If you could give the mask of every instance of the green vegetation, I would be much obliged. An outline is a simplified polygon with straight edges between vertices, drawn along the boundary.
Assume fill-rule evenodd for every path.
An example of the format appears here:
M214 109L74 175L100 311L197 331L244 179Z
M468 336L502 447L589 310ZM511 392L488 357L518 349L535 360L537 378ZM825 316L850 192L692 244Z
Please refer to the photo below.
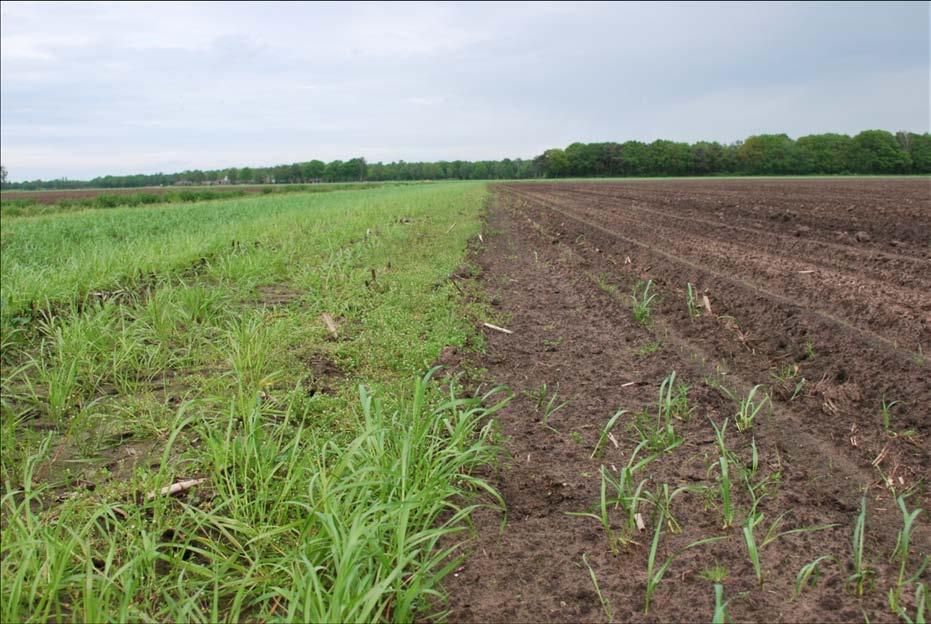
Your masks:
M651 279L645 282L640 281L633 287L633 292L630 296L630 301L631 309L636 320L643 325L649 325L653 306L655 304L657 295L649 293L653 283Z
M647 411L640 413L631 425L636 432L640 441L646 443L647 448L656 452L670 452L683 443L683 439L676 433L673 421L682 411L682 404L674 398L673 394L675 385L676 374L674 370L661 384L659 391L659 396L655 418L651 417Z
M194 188L183 188L179 189L168 189L164 192L114 193L104 193L92 196L61 199L53 203L44 203L37 197L21 197L13 199L3 198L0 202L0 214L5 218L45 215L80 209L111 208L122 206L143 206L170 203L186 203L242 197L250 193L244 187ZM281 193L321 193L345 190L361 190L378 186L379 184L335 184L271 186L261 188L262 194Z
M688 143L661 140L645 143L639 141L588 143L573 143L564 149L549 149L532 160L505 158L501 160L369 163L362 157L327 163L317 160L267 167L243 167L203 171L193 170L170 174L143 174L99 177L88 181L64 180L40 180L4 184L3 188L29 189L118 188L213 182L280 184L284 183L374 181L526 179L538 178L738 175L880 174L931 173L931 134L866 130L853 137L840 134L807 135L794 140L785 134L756 135L731 144L703 141Z
M453 535L465 526L480 493L494 492L474 471L496 461L494 414L506 399L499 392L471 398L449 377L440 385L424 374L445 346L480 339L462 312L462 298L446 278L462 262L466 241L478 231L485 187L468 183L373 189L351 193L271 195L191 204L81 211L2 222L2 394L0 620L169 621L241 620L334 621L405 620L440 609L438 582L455 567Z
M745 398L739 401L737 414L735 419L737 430L743 432L752 429L756 419L767 406L771 407L771 401L769 395L764 392L762 398L758 399L755 397L763 385L756 385L750 390Z
M856 596L863 596L866 588L866 584L869 578L874 572L872 568L865 562L864 555L865 528L867 513L867 500L865 493L861 501L861 509L854 526L852 547L854 572L849 576L848 581L854 584Z

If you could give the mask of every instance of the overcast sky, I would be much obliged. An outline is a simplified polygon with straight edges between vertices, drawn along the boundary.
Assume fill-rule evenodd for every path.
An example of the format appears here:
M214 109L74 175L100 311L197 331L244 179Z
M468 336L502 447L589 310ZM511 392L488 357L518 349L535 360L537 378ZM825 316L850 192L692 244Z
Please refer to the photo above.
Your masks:
M786 132L792 136L828 131L852 134L870 128L929 131L929 3L717 4L307 4L127 4L3 2L0 71L0 145L11 180L134 173L366 157L369 161L533 157L545 149L580 141L675 139L733 141L755 133Z

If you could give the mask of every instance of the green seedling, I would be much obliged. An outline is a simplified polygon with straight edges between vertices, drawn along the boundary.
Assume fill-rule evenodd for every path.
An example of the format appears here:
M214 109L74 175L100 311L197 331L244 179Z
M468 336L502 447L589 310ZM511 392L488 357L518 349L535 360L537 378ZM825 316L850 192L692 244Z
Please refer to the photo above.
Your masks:
M715 583L722 583L727 579L728 571L725 566L716 561L714 565L700 572L698 577Z
M728 622L729 618L727 614L727 607L728 601L724 601L723 596L723 586L719 583L714 584L715 604L712 620L712 624L725 624Z
M760 587L764 585L764 575L760 555L763 548L782 537L793 534L819 531L835 527L836 524L822 525L792 529L785 531L779 531L783 519L788 512L782 514L772 523L761 541L757 544L755 532L756 527L761 524L764 518L764 514L756 512L756 504L746 518L742 531L751 562Z
M702 314L702 309L698 302L698 298L696 290L691 283L687 283L686 300L687 307L689 314L692 318L699 318Z
M735 419L737 430L741 432L746 431L752 428L756 419L768 404L771 408L771 401L768 395L764 393L761 399L757 399L756 396L760 389L764 386L760 384L755 386L751 389L746 397L739 402L737 414Z
M589 459L593 459L602 452L617 421L625 412L624 410L618 410L606 424L602 431Z
M903 515L903 527L898 532L896 545L891 559L899 562L899 571L895 587L889 589L888 596L888 602L891 612L898 615L902 609L901 604L901 598L904 587L918 580L924 572L929 562L929 556L925 554L915 573L907 575L907 569L913 532L915 528L915 521L922 511L921 509L914 509L910 513L907 509L904 496L898 496L897 503Z
M867 515L867 499L865 493L861 501L861 509L854 526L853 537L853 557L854 573L848 578L848 582L853 584L857 596L863 596L868 579L875 572L865 563L864 556L865 524Z
M637 349L634 353L638 356L644 356L649 355L656 352L661 348L662 344L657 341L653 341Z
M662 516L666 518L667 527L671 533L678 533L682 531L681 526L671 513L671 504L675 497L684 492L693 491L695 488L691 486L682 486L674 490L670 491L668 484L664 483L659 491L654 494L648 492L647 497L654 507L660 510Z
M686 551L702 545L726 539L728 536L717 536L696 541L689 544L671 555L657 567L657 554L661 533L665 520L661 509L657 520L653 538L648 556L647 575L647 582L645 592L644 615L648 614L653 596L658 586L671 564Z
M733 524L734 516L734 510L732 502L732 487L729 468L730 460L733 456L726 447L724 436L729 421L726 418L721 428L719 428L712 422L718 444L720 455L718 461L718 465L720 469L720 473L718 480L721 503L723 526L724 529L730 528Z
M617 285L613 284L609 281L611 276L607 273L602 273L597 276L597 280L596 280L598 288L609 295L613 295L618 289Z
M645 412L638 415L632 426L636 431L641 441L646 441L649 449L659 452L670 452L683 443L683 439L677 435L672 421L681 405L673 401L676 373L672 372L669 376L665 378L660 387L656 415L653 419Z
M892 433L891 418L891 411L896 405L900 404L900 401L895 401L887 402L885 398L883 398L881 408L881 413L883 428L887 434Z
M652 279L645 282L641 281L636 284L630 297L631 303L631 309L636 320L643 325L648 325L650 320L653 306L656 300L656 294L650 294L649 291L653 284Z
M831 555L824 555L804 565L797 574L793 598L798 598L805 587L809 585L816 586L820 576L820 568L823 561L834 561L836 564L836 559Z
M607 494L609 481L605 467L601 465L600 470L600 495L599 500L598 513L582 512L566 512L567 515L581 517L586 517L594 519L599 522L604 532L610 550L613 555L617 555L619 551L619 540L612 526L608 510L609 506Z
M613 621L613 612L610 601L602 594L597 578L596 574L587 560L587 554L583 554L583 561L587 568L592 582L604 612L609 623Z
M543 383L538 390L526 395L535 400L536 409L538 413L542 413L541 421L544 426L556 432L549 424L549 420L554 414L568 405L569 401L558 402L558 384L552 391L548 384Z

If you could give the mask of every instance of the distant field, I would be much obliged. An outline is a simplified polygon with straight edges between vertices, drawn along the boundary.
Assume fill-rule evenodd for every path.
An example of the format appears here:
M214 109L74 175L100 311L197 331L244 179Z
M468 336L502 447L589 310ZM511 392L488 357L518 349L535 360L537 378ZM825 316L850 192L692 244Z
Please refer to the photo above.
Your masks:
M312 185L212 185L188 186L165 186L145 187L55 190L15 191L0 191L1 200L33 200L40 203L51 204L70 199L92 198L101 195L131 195L141 193L160 195L173 192L210 190L211 191L241 191L247 193L258 193L267 192L266 189L279 189L291 186L312 186L316 187L345 186L352 183L324 183Z

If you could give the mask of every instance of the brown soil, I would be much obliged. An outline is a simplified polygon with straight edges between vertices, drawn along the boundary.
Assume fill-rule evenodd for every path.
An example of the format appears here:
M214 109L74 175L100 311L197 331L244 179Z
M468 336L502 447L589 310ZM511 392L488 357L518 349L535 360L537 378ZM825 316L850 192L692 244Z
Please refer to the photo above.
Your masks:
M480 280L510 335L486 329L487 353L476 361L494 382L508 384L518 396L499 418L509 460L492 478L507 503L507 526L495 511L480 511L465 563L446 581L451 621L590 621L607 619L582 558L585 553L616 621L711 621L714 584L700 575L717 563L728 569L724 589L733 621L897 621L885 604L898 572L890 558L902 520L893 496L911 491L907 506L925 508L913 537L910 570L931 552L928 488L931 385L925 355L931 348L931 185L927 180L788 180L506 185L497 187L477 261L483 270ZM639 411L655 413L659 384L673 370L689 387L690 419L674 424L685 442L638 472L649 492L686 485L712 488L680 494L670 508L683 530L661 534L657 565L686 544L716 535L727 539L687 551L672 563L644 616L647 558L656 520L652 506L641 504L646 528L614 556L598 521L568 513L597 511L601 466L615 478L639 440L629 425ZM761 461L755 480L771 479L758 508L765 515L756 539L784 512L782 530L826 524L836 528L784 536L762 549L763 589L756 580L740 528L752 503L747 487L735 479L736 528L723 529L713 465L719 457L711 421L719 425L729 418L727 446L748 464L754 438ZM876 573L863 599L852 594L846 580L852 572L851 536L864 490L867 494L866 559ZM773 397L773 412L762 415L750 432L734 430L735 405L720 385L743 397L754 384L766 384ZM633 285L650 278L660 298L648 327L635 322L627 303ZM834 555L840 563L825 563L819 584L791 601L798 569L821 555ZM570 402L543 427L536 400L527 396L545 383ZM689 281L708 296L712 311L694 319L687 311L685 290ZM618 408L625 410L602 457L590 459L602 428ZM892 411L892 433L883 430L880 414L883 398L901 401ZM782 383L773 377L781 369L798 371L796 379ZM914 617L914 587L908 587L903 603ZM611 508L612 526L620 530L622 517ZM807 381L793 401L792 390L802 377Z

